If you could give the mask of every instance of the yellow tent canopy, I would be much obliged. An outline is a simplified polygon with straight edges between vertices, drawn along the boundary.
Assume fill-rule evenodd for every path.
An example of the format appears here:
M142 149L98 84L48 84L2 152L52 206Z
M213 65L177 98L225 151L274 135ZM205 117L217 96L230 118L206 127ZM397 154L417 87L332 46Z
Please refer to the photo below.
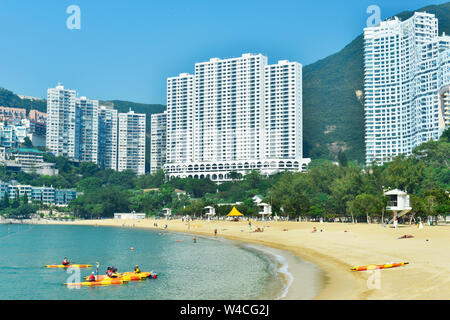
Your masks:
M241 213L233 206L232 210L230 212L227 216L231 217L236 216L243 216L243 214Z

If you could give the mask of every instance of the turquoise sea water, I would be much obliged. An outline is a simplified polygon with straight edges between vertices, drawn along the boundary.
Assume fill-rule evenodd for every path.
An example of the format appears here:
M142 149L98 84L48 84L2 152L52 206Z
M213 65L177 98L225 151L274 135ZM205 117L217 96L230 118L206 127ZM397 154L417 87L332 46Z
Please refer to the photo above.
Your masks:
M270 257L252 249L225 241L221 241L197 236L198 241L194 244L192 235L172 233L160 236L158 231L109 227L45 225L0 225L0 299L169 299L273 299L282 289L282 281L277 271L277 265ZM137 282L130 282L124 285L71 289L63 285L73 275L62 269L49 269L42 267L47 264L61 264L63 257L68 257L73 263L92 264L94 268L80 269L82 277L96 270L95 263L100 262L100 274L104 274L108 265L116 265L119 272L131 271L137 263L143 272L153 270L159 274L158 278Z

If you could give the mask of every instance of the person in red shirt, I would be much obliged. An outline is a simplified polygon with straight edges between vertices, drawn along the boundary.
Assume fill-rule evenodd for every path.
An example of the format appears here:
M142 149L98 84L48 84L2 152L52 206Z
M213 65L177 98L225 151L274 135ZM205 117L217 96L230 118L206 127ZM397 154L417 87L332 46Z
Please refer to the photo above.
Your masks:
M68 257L65 257L62 263L62 265L66 266L69 265L70 265L70 263L67 258Z
M96 278L94 272L92 272L89 278L90 283L91 282L96 280Z

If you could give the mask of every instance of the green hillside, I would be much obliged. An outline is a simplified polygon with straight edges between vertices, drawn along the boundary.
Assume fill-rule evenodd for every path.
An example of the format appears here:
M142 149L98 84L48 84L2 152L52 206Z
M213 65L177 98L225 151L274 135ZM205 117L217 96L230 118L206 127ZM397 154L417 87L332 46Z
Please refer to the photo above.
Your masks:
M19 96L8 90L0 87L0 106L8 107L21 108L25 108L29 113L29 110L34 109L42 112L46 112L46 100L39 100L21 99Z
M365 149L364 144L363 72L363 35L361 34L339 52L303 68L303 110L304 142L304 155L313 158L319 157L332 159L336 157L339 150L344 150L349 159L364 162ZM439 33L450 34L450 2L440 5L431 5L417 10L435 14L439 21ZM413 15L414 11L406 11L397 15L402 21Z

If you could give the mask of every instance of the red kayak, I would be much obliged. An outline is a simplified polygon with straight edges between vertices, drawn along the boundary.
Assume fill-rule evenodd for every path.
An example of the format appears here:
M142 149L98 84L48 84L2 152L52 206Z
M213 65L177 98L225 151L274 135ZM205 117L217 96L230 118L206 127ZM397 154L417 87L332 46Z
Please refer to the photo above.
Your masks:
M410 263L408 262L401 262L399 263L395 263L379 265L372 265L360 266L352 267L351 270L356 271L362 271L378 269L390 268L402 266Z

